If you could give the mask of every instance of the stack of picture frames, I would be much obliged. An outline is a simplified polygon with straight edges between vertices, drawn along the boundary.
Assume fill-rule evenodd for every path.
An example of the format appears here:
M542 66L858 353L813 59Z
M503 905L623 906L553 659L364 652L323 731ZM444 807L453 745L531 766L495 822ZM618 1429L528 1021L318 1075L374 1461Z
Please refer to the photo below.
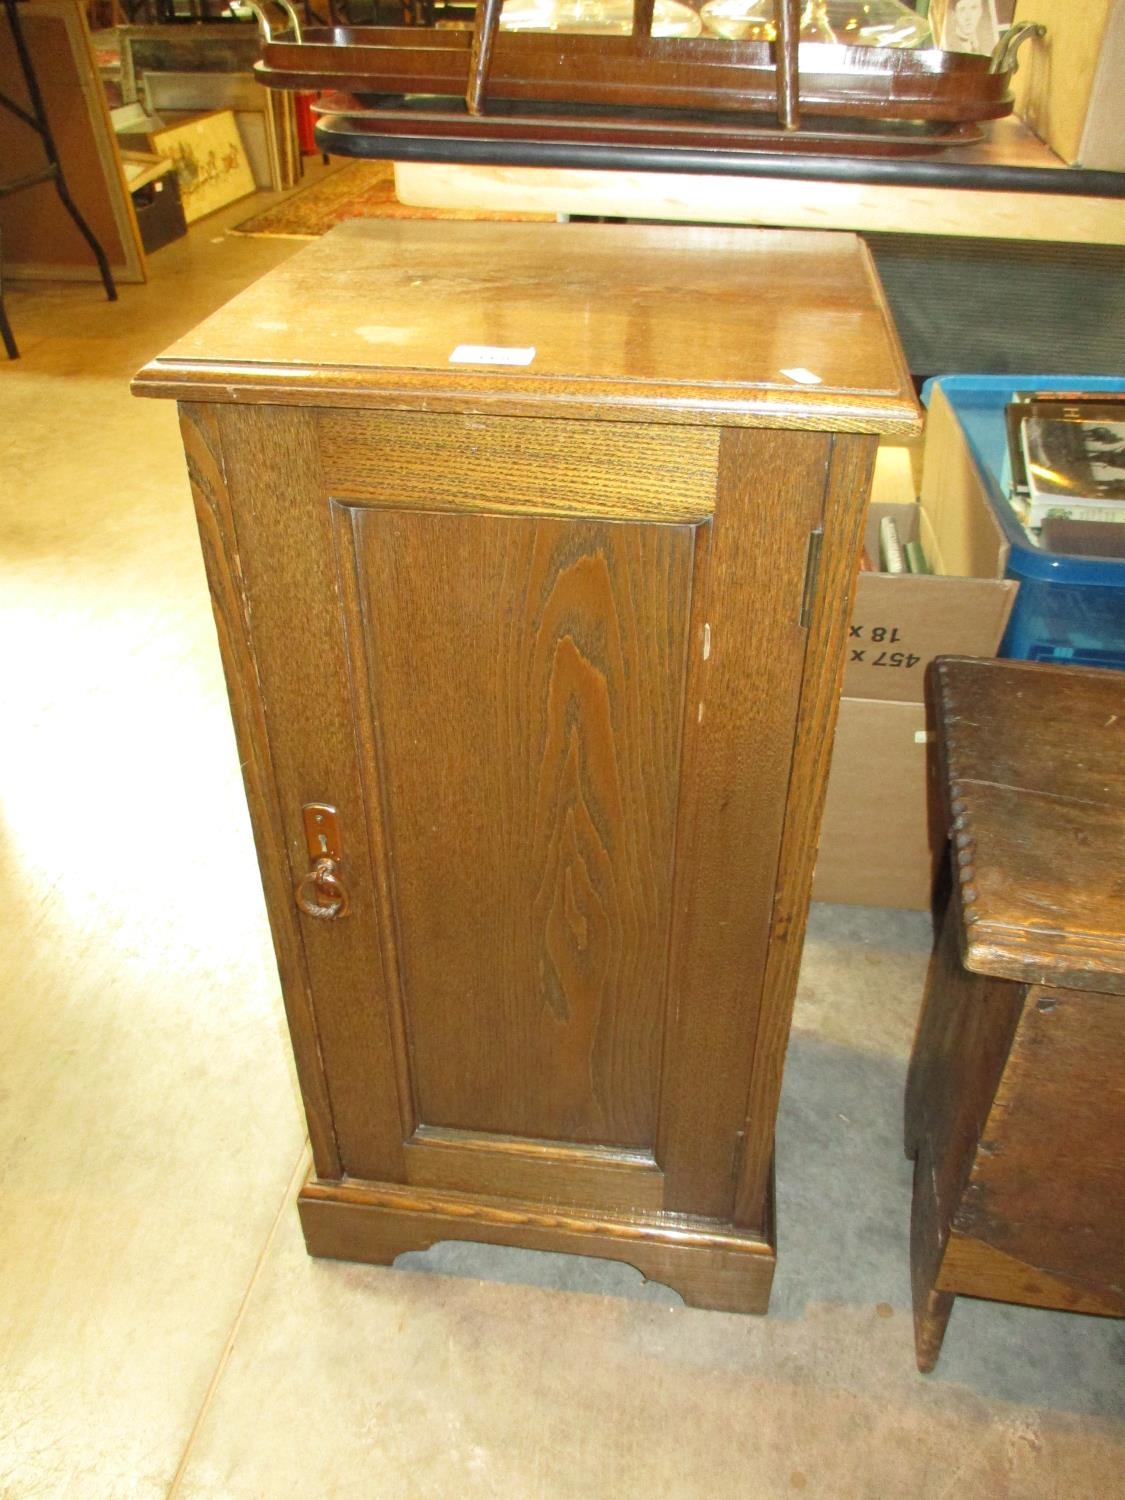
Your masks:
M258 28L250 21L243 24L202 22L186 26L129 25L118 29L121 58L121 91L124 102L142 104L147 113L174 129L194 115L231 111L256 188L274 190L295 186L301 177L301 162L292 94L263 89L251 72L261 50ZM181 177L181 193L186 185Z

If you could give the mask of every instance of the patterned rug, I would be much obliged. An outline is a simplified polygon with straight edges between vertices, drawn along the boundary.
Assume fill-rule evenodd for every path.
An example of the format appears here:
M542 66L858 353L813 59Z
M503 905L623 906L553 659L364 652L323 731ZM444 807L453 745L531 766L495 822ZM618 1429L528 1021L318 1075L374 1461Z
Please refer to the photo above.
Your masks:
M389 162L358 160L346 164L308 187L296 190L283 200L237 225L232 232L247 235L309 239L318 237L337 224L352 218L380 218L446 220L551 220L551 215L513 214L418 208L400 204L395 196L393 164Z

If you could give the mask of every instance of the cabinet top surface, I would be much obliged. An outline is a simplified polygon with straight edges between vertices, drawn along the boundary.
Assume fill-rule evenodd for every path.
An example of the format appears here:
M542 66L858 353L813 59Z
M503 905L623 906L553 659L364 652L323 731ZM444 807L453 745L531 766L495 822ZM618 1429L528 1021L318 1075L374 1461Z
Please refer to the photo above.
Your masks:
M466 404L515 413L596 412L628 420L747 422L909 435L918 425L917 406L891 321L864 246L850 234L743 229L468 222L354 221L343 224L247 289L139 372L137 393L203 400L355 404Z
M1118 671L948 657L936 666L938 728L960 888L966 965L972 969L1040 983L1125 993L1125 679Z

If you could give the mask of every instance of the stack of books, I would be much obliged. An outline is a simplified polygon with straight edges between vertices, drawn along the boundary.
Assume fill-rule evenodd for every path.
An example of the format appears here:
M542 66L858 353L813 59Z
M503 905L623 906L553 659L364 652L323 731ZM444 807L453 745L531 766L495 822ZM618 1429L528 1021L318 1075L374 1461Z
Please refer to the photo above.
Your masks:
M1049 551L1104 557L1125 557L1125 393L1017 392L1006 408L1009 500L1031 541Z
M928 574L932 572L920 542L916 540L902 541L896 520L890 516L882 516L879 525L878 565L872 558L869 552L864 551L861 561L861 571L878 571L894 575L905 574Z

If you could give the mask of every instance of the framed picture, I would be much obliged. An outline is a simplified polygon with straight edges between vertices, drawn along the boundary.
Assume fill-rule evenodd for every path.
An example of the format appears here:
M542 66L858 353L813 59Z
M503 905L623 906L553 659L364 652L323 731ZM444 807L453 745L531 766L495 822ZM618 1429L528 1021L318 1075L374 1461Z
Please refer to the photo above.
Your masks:
M931 0L930 11L931 28L937 45L947 51L989 55L994 51L1000 36L996 0Z
M172 159L176 167L185 219L190 223L255 191L255 182L235 116L230 109L212 113L155 134L151 137L152 149L158 154Z

